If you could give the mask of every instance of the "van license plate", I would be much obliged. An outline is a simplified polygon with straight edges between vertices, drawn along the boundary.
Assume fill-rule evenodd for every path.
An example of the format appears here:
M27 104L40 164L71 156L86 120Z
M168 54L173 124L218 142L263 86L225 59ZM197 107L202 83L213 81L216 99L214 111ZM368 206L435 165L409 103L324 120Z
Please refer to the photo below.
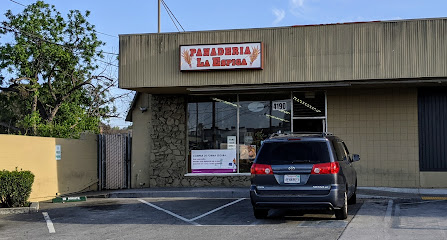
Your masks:
M284 178L284 183L300 183L300 175L285 175Z

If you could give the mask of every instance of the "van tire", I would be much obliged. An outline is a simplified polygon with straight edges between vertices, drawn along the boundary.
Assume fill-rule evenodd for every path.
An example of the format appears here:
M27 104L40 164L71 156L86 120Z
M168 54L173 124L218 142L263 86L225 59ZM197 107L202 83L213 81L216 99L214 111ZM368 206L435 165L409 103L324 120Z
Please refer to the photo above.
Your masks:
M348 213L347 195L347 193L345 190L344 195L343 205L340 209L336 209L334 210L336 219L340 220L344 220L347 219Z
M263 219L267 218L269 209L258 209L254 208L253 211L254 211L254 215L256 219Z
M348 199L348 205L352 205L357 203L356 191L357 189L357 181L355 184L354 194L353 192L352 196Z

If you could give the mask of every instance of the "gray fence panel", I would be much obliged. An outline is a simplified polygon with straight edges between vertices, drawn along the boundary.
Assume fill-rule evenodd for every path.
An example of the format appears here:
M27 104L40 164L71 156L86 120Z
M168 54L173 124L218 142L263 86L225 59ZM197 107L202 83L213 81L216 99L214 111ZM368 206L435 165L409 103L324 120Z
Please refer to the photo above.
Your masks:
M128 188L130 185L130 169L129 171L130 163L130 159L131 139L130 135L124 134L117 134L113 135L98 135L98 167L99 165L98 177L100 181L99 185L101 189L119 189Z

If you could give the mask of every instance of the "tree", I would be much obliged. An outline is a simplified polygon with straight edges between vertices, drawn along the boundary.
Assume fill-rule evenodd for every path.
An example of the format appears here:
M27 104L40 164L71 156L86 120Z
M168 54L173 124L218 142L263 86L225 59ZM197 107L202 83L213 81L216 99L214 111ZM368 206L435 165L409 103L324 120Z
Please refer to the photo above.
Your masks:
M105 58L100 48L104 43L97 38L95 27L86 20L91 13L87 10L84 14L77 10L70 10L65 18L55 8L41 1L37 2L26 7L23 12L15 15L9 9L5 15L7 19L0 24L0 37L12 36L13 40L0 46L0 132L42 136L63 137L78 137L82 131L98 132L101 119L115 116L116 108L111 106L116 98L110 94L110 90L117 82L98 68L97 61Z

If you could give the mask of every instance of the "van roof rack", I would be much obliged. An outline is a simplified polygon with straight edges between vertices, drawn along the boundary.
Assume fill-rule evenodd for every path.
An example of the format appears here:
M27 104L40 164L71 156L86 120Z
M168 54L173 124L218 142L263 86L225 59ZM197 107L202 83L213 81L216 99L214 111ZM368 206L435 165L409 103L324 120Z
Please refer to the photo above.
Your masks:
M294 136L321 136L323 137L328 136L332 136L334 135L330 132L287 132L283 133L275 133L271 134L269 138L281 137Z

